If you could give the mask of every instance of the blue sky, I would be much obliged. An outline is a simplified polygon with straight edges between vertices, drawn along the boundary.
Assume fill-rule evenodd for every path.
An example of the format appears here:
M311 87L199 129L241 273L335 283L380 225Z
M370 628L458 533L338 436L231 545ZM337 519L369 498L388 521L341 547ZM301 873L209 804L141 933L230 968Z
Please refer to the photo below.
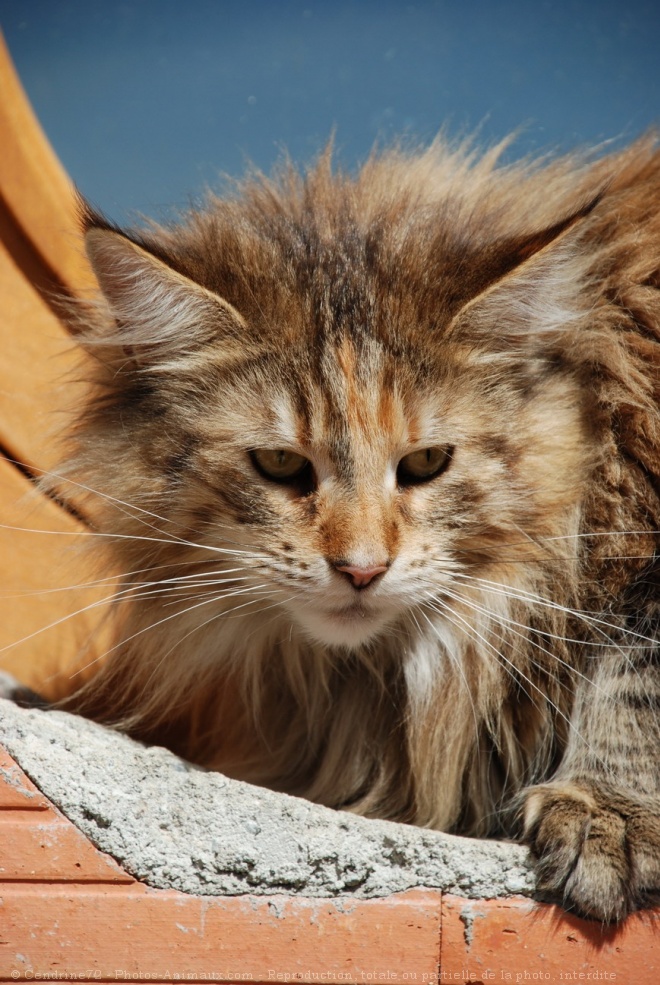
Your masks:
M352 167L365 157L373 143L404 134L427 142L443 125L454 134L479 128L483 140L492 141L522 126L514 154L632 138L660 118L660 5L654 0L555 0L427 0L415 3L367 0L0 0L0 23L27 92L59 156L82 192L120 222L135 212L159 216L200 196L207 186L218 186L220 172L239 176L248 160L268 170L286 148L298 162L311 159L334 129L341 162Z

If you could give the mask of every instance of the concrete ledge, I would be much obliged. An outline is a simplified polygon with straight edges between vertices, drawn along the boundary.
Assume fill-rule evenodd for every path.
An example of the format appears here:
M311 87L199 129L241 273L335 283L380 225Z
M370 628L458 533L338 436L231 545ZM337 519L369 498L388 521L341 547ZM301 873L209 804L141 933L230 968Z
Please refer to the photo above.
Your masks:
M192 767L162 748L149 748L95 724L64 713L22 709L0 699L0 741L44 793L97 847L115 858L128 873L152 887L208 896L289 894L310 897L352 896L368 899L422 886L473 899L533 894L534 880L527 849L517 845L460 838L393 823L368 820L328 809Z

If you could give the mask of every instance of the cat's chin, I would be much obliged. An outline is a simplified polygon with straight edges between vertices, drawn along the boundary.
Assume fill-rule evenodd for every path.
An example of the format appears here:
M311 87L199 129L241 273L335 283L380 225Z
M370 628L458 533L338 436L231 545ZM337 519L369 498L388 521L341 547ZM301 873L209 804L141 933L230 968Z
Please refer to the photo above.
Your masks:
M376 612L358 603L352 605L330 610L309 611L297 614L298 623L306 634L324 646L356 649L373 641L392 620L393 614L381 610Z

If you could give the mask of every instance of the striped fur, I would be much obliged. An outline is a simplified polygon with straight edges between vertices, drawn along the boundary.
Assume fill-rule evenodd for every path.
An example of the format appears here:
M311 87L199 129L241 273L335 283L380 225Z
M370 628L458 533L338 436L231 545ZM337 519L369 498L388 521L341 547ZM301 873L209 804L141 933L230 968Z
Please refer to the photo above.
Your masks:
M127 232L86 211L87 247L104 295L83 313L82 343L97 357L97 372L65 474L89 488L86 508L124 582L117 603L117 642L94 679L68 705L174 748L200 763L334 806L475 835L513 834L522 807L524 834L539 857L540 887L589 915L616 920L651 897L660 884L656 547L660 527L658 375L660 364L660 156L649 138L614 156L500 166L497 149L484 155L439 141L424 152L374 155L355 178L334 170L329 151L303 176L287 165L272 179L253 175L229 198L211 200L176 224ZM259 473L251 452L283 448L308 460L304 479L285 485ZM405 483L400 468L407 455L424 448L441 449L446 465L429 481ZM338 568L387 568L360 592Z

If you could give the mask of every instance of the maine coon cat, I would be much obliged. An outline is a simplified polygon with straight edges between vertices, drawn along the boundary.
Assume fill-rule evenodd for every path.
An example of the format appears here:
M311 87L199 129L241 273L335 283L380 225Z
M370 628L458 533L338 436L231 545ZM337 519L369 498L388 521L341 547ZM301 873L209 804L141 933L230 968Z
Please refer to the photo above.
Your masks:
M124 581L117 597L117 638L96 677L68 702L76 709L171 747L198 763L339 808L472 835L520 836L538 858L539 889L580 912L609 922L652 900L660 885L660 664L657 543L660 526L660 155L649 138L611 156L499 165L497 149L482 155L438 141L427 151L376 153L354 178L334 168L328 152L303 176L287 165L273 179L257 176L170 225L124 231L85 209L86 244L103 296L83 309L81 343L95 357L96 373L65 474L89 490L82 507Z

